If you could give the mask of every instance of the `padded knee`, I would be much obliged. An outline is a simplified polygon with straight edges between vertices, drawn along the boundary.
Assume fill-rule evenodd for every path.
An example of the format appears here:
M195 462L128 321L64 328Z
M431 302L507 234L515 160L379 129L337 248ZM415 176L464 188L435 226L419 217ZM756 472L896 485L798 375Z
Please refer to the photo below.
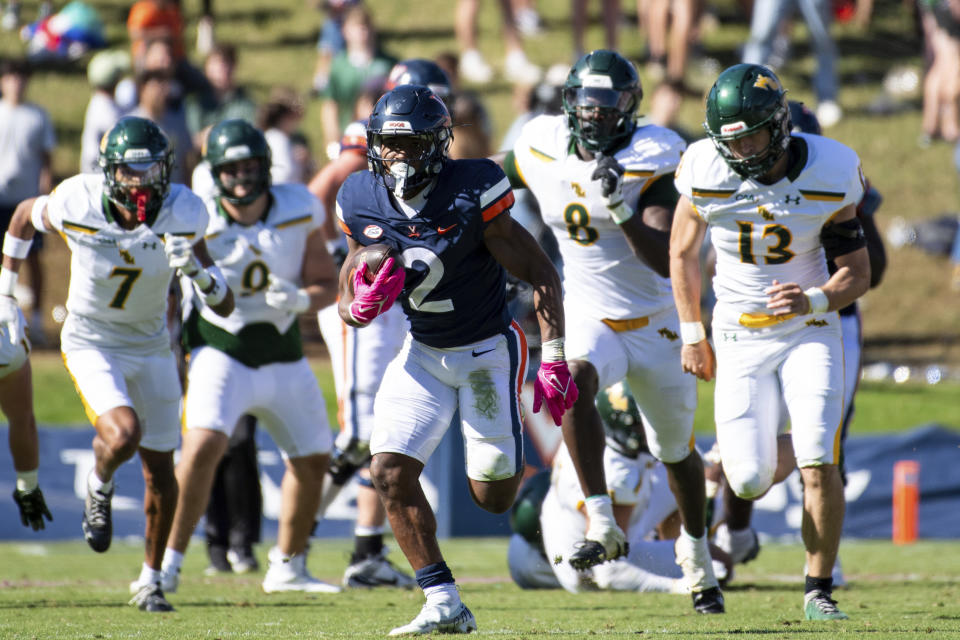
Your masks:
M725 461L724 472L728 483L738 497L748 500L758 499L769 489L773 482L775 469L746 462L742 463L729 465Z

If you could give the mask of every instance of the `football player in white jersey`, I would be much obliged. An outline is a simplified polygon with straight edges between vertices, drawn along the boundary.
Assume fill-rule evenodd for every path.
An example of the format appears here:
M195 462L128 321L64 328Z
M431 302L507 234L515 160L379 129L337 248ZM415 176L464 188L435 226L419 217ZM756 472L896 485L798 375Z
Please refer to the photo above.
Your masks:
M400 351L409 329L409 324L400 305L395 305L372 321L364 330L344 324L334 303L317 313L319 329L330 354L338 402L340 426L321 502L319 517L356 473L357 480L357 514L354 532L354 550L343 578L344 586L358 588L384 586L411 588L416 584L413 578L400 570L387 558L383 540L386 512L372 484L369 472L370 451L369 443L374 421L373 402L387 365ZM329 212L335 210L337 191L350 174L367 168L366 128L364 122L357 120L346 127L340 141L340 154L320 171L307 186ZM329 215L324 227L328 249L340 266L347 253L347 239Z
M211 167L220 196L207 202L211 222L205 232L211 256L236 291L236 309L226 317L215 315L204 301L193 298L193 307L183 329L183 341L190 354L184 421L186 431L176 474L182 490L162 573L167 590L175 590L184 552L208 500L216 466L240 415L251 414L266 428L282 452L286 464L277 545L269 554L270 563L262 585L265 592L298 591L333 593L340 589L316 579L307 570L304 553L317 509L322 481L328 465L332 438L321 391L303 353L297 317L334 301L336 294L336 275L321 232L324 212L318 200L299 184L270 185L270 153L264 135L244 120L224 120L210 131L204 154Z
M653 125L636 127L635 114L643 94L634 65L614 51L598 50L583 56L571 69L564 90L564 116L539 116L525 125L512 151L505 157L504 168L515 186L528 186L537 198L543 218L556 235L564 263L563 274L565 315L570 325L567 355L581 396L562 422L564 439L581 479L590 524L584 544L568 560L579 569L625 554L624 536L614 520L603 472L603 429L594 402L598 390L627 378L640 407L651 452L666 464L684 528L677 541L677 562L682 566L698 613L723 613L723 597L712 571L706 535L703 462L691 443L697 383L675 366L680 354L679 325L671 294L668 253L671 218L677 195L671 178L686 145L672 130Z
M738 64L721 73L707 97L705 128L709 137L690 145L677 172L675 182L681 195L674 218L671 239L671 272L681 325L683 369L707 381L717 375L715 409L719 449L727 481L738 496L756 500L771 486L777 464L777 435L782 401L791 420L793 448L804 482L803 537L808 554L804 606L807 619L846 619L831 597L833 569L842 527L845 500L838 468L840 428L843 415L843 353L838 312L868 290L870 274L866 245L856 209L864 188L857 154L842 144L820 136L790 133L790 119L784 90L776 76L763 66ZM716 358L700 319L700 247L708 225L718 258L713 285L717 300L712 323ZM830 276L825 258L834 260L838 270Z
M530 478L511 512L511 523L516 533L511 538L508 554L508 562L513 580L523 588L563 588L572 592L599 589L645 592L687 593L680 569L676 566L673 541L650 541L645 538L655 526L676 510L677 506L669 489L663 466L650 455L645 442L640 414L634 399L622 381L602 391L597 398L597 405L606 434L604 457L605 474L614 504L614 512L620 526L628 532L629 552L627 556L578 572L567 563L549 561L558 557L567 557L581 538L586 525L584 514L584 496L567 449L562 443L553 462L552 475L545 484L541 478Z
M204 205L186 186L169 183L173 160L172 147L159 127L147 119L129 117L122 119L102 138L99 159L103 173L79 175L65 180L49 196L21 202L7 233L27 244L36 232L58 231L72 251L66 321L60 338L63 357L96 433L93 443L96 463L89 476L82 526L87 543L98 553L108 550L112 537L111 504L114 470L139 451L145 482L145 560L139 579L130 586L135 595L131 602L148 611L172 611L159 586L161 562L174 513L178 492L172 453L178 443L181 387L166 325L168 287L176 270L191 280L197 296L205 300L215 314L227 315L233 310L233 294L208 255L202 235L209 219ZM16 271L17 264L3 265Z
M0 270L0 408L9 421L9 445L16 475L16 486L12 496L18 507L22 523L36 531L45 528L44 518L52 521L52 517L38 483L39 459L39 444L33 405L32 375L29 360L30 342L25 330L27 324L14 296L18 273L5 268ZM3 246L4 262L25 259L31 243L6 233Z

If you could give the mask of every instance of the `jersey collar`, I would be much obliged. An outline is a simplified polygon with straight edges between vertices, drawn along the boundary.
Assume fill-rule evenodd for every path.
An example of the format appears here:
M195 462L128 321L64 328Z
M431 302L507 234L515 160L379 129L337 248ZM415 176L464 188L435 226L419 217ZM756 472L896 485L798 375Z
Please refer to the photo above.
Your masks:
M235 224L243 226L247 226L248 225L243 225L232 217L223 207L220 196L216 196L215 200L217 208L217 213L230 225ZM268 217L275 204L275 200L272 191L268 191L268 196L267 205L264 212L260 218L249 226L253 226L258 222L265 224Z

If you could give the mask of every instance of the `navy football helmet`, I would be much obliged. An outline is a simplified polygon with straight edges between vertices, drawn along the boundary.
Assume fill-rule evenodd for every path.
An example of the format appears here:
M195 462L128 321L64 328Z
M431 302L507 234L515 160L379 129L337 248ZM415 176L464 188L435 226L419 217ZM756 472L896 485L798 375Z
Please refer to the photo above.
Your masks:
M426 86L444 101L452 94L452 88L449 78L440 66L431 60L419 58L414 58L397 62L389 73L386 85L386 90L391 90L400 85L406 84Z
M403 199L430 182L440 173L448 156L449 146L452 139L450 114L440 97L427 87L418 85L399 85L379 99L370 116L367 127L368 157L368 167L396 197ZM390 148L390 141L405 137L409 143L413 137L420 142L417 152L397 161L384 161L385 146Z
M788 101L791 125L791 131L820 135L822 132L820 124L815 114L801 102L795 101Z

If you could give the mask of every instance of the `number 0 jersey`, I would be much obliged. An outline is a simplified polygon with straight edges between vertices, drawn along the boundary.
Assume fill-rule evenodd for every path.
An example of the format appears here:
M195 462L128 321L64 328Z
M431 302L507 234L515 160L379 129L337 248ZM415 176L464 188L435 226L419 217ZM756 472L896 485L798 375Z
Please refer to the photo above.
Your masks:
M45 201L48 221L62 236L71 252L69 292L66 305L69 315L63 330L62 347L64 351L85 346L139 353L154 353L169 349L169 337L166 324L167 294L174 271L168 266L162 239L165 233L187 237L193 242L200 241L208 221L207 212L201 200L183 185L173 184L152 226L141 224L131 230L123 229L113 218L109 202L105 197L103 174L83 174L64 180Z
M271 274L300 285L308 235L323 224L325 216L322 204L303 185L290 183L271 186L267 212L262 219L248 226L237 223L221 208L217 199L206 200L211 220L205 234L208 251L234 293L235 307L228 317L220 317L194 295L191 303L200 310L200 317L193 316L188 319L184 332L189 349L207 344L227 353L248 366L254 367L273 362L297 361L302 355L300 335L296 326L297 314L272 307L266 303L265 294Z
M842 207L860 202L864 192L864 182L856 152L832 139L810 134L792 133L791 151L796 159L787 176L771 186L749 179L745 180L731 170L709 139L698 140L688 149L678 170L675 181L678 191L690 200L698 213L711 227L711 237L717 253L716 275L713 282L718 303L737 313L766 314L768 298L764 291L774 281L798 283L803 289L824 284L829 278L820 236L821 229Z
M596 160L582 161L575 152L565 116L543 116L535 118L524 126L513 150L517 173L538 200L542 216L556 236L564 263L563 278L565 298L598 318L625 319L650 315L674 305L669 279L661 277L633 253L621 229L611 218L602 196L600 182L590 179L597 166ZM661 176L668 180L679 162L685 146L684 141L673 131L652 124L636 128L629 144L613 155L625 169L623 191L626 203L635 207L642 194Z
M385 243L401 251L406 269L406 280L400 300L411 323L411 334L420 342L436 348L447 348L465 345L505 332L510 323L505 296L506 272L487 250L484 240L484 230L491 221L512 206L514 199L508 180L500 168L490 160L447 160L422 210L412 217L398 209L384 185L369 171L357 171L347 178L337 195L337 212L343 231L361 245Z

